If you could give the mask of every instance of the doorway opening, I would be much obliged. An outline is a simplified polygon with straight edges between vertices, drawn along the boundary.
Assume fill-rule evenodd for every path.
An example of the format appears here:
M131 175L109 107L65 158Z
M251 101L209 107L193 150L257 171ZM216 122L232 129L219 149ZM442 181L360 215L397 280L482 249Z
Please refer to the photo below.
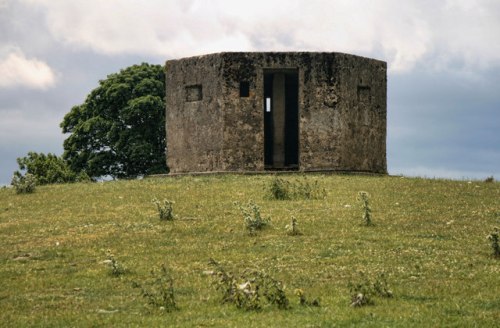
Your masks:
M297 170L299 167L299 133L298 110L298 69L264 69L264 161L265 169L280 170Z

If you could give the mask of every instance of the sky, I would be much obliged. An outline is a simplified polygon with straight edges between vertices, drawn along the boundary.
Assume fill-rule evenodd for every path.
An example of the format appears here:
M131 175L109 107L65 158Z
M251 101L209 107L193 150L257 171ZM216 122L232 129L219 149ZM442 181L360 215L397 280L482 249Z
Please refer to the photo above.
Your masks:
M83 103L87 94L98 85L98 81L126 67L144 62L163 65L166 60L223 51L320 51L349 53L383 60L388 63L387 153L389 174L397 175L460 179L483 179L490 176L500 179L500 1L494 0L253 0L25 0L0 0L0 185L9 183L17 167L16 158L25 156L30 151L63 154L62 144L67 135L63 135L59 126L64 116L73 106Z

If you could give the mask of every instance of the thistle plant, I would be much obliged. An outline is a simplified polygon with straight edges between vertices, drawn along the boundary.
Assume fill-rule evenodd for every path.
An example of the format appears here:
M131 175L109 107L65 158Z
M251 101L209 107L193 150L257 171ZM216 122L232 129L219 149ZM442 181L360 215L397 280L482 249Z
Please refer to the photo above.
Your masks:
M373 284L373 288L375 292L378 296L388 298L392 298L393 294L392 290L389 289L387 281L386 274L383 272L381 272Z
M213 284L216 289L222 293L221 303L232 303L237 292L236 287L236 281L234 276L231 272L227 272L219 263L212 259L210 259L209 264L214 267L215 271L209 271L213 278L212 286Z
M148 304L158 308L163 311L170 312L177 309L177 305L175 299L174 281L170 272L165 265L162 265L159 271L154 269L151 272L151 279L142 285L135 283L136 287L140 287L142 296L147 299Z
M495 227L492 233L490 233L487 237L490 242L491 242L491 246L493 251L493 257L498 258L500 258L500 252L499 233L500 232L499 228Z
M308 200L317 199L324 199L327 194L326 190L319 185L318 179L311 182L307 179L305 175L303 175L302 180L297 180L296 184L293 187L294 190L293 193L295 199L310 199Z
M251 201L246 205L242 205L236 202L235 205L237 205L242 213L243 214L245 226L251 235L255 234L257 230L261 230L265 227L270 223L270 218L262 218L260 211L260 207Z
M291 181L280 178L275 175L271 181L270 184L265 187L265 198L273 200L283 200L302 199L306 200L319 199L324 199L326 196L326 190L320 186L317 180L310 182L304 175L301 180L297 179Z
M289 182L275 175L274 176L270 184L267 188L267 195L269 199L282 200L287 200L291 198L290 186Z
M383 272L379 274L373 283L363 272L360 272L360 280L354 283L349 281L348 287L350 292L351 298L351 306L356 307L360 307L368 305L373 305L375 296L386 298L393 298L393 292L389 289L385 273Z
M116 277L122 275L126 273L127 271L116 259L112 253L108 249L107 254L108 260L105 262L108 263L111 269L111 275Z
M363 211L363 215L362 217L364 222L366 226L370 226L373 225L372 220L371 212L371 208L369 204L369 195L368 193L364 191L360 191L358 194L358 200L361 202L361 206Z
M173 202L165 199L161 202L157 199L155 197L152 201L156 206L158 211L160 220L165 221L170 221L174 220L173 209Z
M238 308L246 310L260 310L265 303L276 306L280 309L289 309L289 301L285 293L284 286L282 282L273 278L261 270L245 270L242 274L238 275L225 271L223 267L215 261L211 259L210 264L216 269L211 273L214 278L213 283L218 291L222 291L222 303L232 303Z
M351 298L350 297L352 307L360 307L368 305L374 305L373 296L374 292L373 291L373 287L371 283L367 278L363 276L361 281L355 282L348 282L348 286Z

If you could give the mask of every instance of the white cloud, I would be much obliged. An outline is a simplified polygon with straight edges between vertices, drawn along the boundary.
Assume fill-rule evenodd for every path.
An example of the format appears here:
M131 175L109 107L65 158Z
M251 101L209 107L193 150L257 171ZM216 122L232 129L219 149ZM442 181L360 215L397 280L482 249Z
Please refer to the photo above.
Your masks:
M166 58L196 55L207 52L225 51L284 50L338 51L378 57L388 61L391 71L409 71L417 63L425 60L429 67L441 69L458 63L465 67L487 67L500 64L500 44L497 39L500 28L500 3L489 0L450 0L443 2L434 2L387 0L374 1L368 0L255 0L251 2L231 0L179 0L175 1L153 0L144 1L134 0L21 0L32 6L40 6L45 12L46 24L55 38L66 45L77 48L91 49L96 52L110 55L124 54L161 55Z
M56 77L53 71L46 63L35 58L27 59L22 51L14 48L7 52L7 54L2 58L0 58L0 88L7 88L20 86L37 89L46 89L54 85L56 81Z
M498 41L500 29L500 2L488 0L448 0L442 9L441 13L442 19L436 21L434 28L438 30L435 40L436 47L441 56L440 61L436 64L445 66L447 62L454 60L461 60L464 66L470 70L482 69L486 69L491 66L499 66L500 60L500 42Z

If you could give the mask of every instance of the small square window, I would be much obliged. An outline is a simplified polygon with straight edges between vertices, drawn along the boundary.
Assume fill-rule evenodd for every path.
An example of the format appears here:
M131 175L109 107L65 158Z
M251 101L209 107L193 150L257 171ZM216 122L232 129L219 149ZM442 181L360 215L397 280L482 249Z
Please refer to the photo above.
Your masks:
M371 91L369 86L358 85L357 89L358 101L366 104L371 103Z
M241 81L243 82L240 82L240 97L249 97L249 82L245 81Z

